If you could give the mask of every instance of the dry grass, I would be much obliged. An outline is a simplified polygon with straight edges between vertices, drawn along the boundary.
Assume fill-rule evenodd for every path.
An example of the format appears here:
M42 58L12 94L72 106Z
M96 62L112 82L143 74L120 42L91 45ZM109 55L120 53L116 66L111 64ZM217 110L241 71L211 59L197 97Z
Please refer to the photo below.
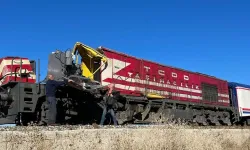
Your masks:
M12 150L16 149L25 150L48 150L52 149L65 150L76 150L80 149L87 150L128 150L132 149L139 150L159 150L163 149L176 150L220 150L224 149L231 150L246 150L250 149L250 130L236 129L187 129L184 127L178 126L176 127L162 126L160 127L138 128L124 128L102 129L82 129L58 131L51 131L32 129L28 129L25 131L1 131L0 136L0 149Z

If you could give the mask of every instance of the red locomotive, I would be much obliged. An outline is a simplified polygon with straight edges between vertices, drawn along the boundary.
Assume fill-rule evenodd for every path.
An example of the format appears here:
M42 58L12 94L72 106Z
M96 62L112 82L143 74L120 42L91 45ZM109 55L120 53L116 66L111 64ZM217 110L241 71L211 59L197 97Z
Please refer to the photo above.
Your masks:
M121 91L121 93L126 94L136 95L136 93L146 93L144 94L152 93L163 96L169 99L190 102L219 105L229 106L229 99L227 81L210 76L202 74L160 64L146 60L140 59L124 54L102 47L103 52L109 59L108 66L101 74L101 80L103 85L107 84L114 83L117 90Z

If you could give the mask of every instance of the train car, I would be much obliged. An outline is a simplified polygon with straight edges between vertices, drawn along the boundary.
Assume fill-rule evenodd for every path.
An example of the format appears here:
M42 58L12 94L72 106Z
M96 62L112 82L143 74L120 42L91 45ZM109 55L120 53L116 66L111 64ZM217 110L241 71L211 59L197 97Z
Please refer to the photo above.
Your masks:
M230 98L232 102L232 105L237 109L236 118L237 122L245 123L248 125L250 125L250 85L242 84L234 82L229 82L228 84L229 88L229 92Z
M30 61L28 58L14 57L5 57L0 59L0 86L6 84L10 81L22 82L35 83L36 81L36 77L35 72L33 72L34 67L35 63L34 61Z
M1 106L0 113L0 124L16 124L20 125L24 123L28 120L36 121L36 113L37 108L36 107L38 102L45 94L44 90L44 86L36 84L36 61L26 58L18 57L14 57L8 56L10 57L6 57L0 58L0 108Z
M227 81L210 76L173 67L160 64L146 60L136 58L131 56L107 49L108 48L103 48L105 54L109 59L108 65L107 69L102 72L101 76L102 84L107 84L114 83L116 88L124 94L135 95L139 93L156 93L160 95L163 95L171 99L191 102L213 104L218 105L229 106L229 97L228 92Z
M175 109L174 115L179 116L185 116L190 113L190 118L195 118L206 125L207 119L205 119L206 114L198 114L202 111L199 110L205 109L209 107L225 107L229 108L230 104L227 81L211 76L174 67L169 66L146 60L127 55L108 48L102 47L98 48L109 58L108 65L101 74L101 81L103 85L106 85L112 83L115 85L115 89L120 91L124 95L136 98L137 97L144 96L150 98L150 94L153 99L155 94L155 98L159 100L159 98L170 100L176 105L176 103L180 104L181 103L185 105L177 114ZM191 102L193 106L202 106L202 108L194 108L189 111L183 111L183 109L190 110L186 104L191 104ZM217 116L209 121L216 119L220 114L218 112ZM206 120L206 121L201 121L202 119ZM216 120L211 122L217 122ZM210 108L206 110L211 110Z

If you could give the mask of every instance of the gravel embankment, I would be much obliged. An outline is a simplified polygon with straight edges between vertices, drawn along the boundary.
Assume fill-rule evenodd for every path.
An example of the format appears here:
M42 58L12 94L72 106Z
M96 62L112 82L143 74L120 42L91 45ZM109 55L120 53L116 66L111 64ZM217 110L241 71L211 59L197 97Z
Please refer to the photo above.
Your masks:
M91 126L86 126L82 127L78 126L67 127L35 127L1 128L0 137L0 149L5 149L12 150L10 149L29 150L48 150L52 149L65 150L67 149L72 150L76 149L91 150L127 150L131 149L138 150L150 150L148 149L156 150L166 149L181 150L223 150L223 149L230 150L246 150L250 149L250 129L188 129L184 127L167 127L163 126L155 127L137 127L133 126L125 128L123 127L114 128L110 127L95 129Z

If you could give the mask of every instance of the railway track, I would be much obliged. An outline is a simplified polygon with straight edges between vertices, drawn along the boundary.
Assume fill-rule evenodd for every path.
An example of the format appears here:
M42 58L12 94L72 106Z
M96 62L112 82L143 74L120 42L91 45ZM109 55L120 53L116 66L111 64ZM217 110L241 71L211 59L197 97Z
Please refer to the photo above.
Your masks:
M250 129L250 126L208 126L188 125L184 125L164 124L152 124L154 125L146 124L132 124L115 126L111 125L106 125L102 126L95 124L91 124L93 125L68 125L48 126L38 126L34 125L30 126L4 126L0 127L0 131L57 131L70 130L89 129L155 129L153 128L162 129Z

